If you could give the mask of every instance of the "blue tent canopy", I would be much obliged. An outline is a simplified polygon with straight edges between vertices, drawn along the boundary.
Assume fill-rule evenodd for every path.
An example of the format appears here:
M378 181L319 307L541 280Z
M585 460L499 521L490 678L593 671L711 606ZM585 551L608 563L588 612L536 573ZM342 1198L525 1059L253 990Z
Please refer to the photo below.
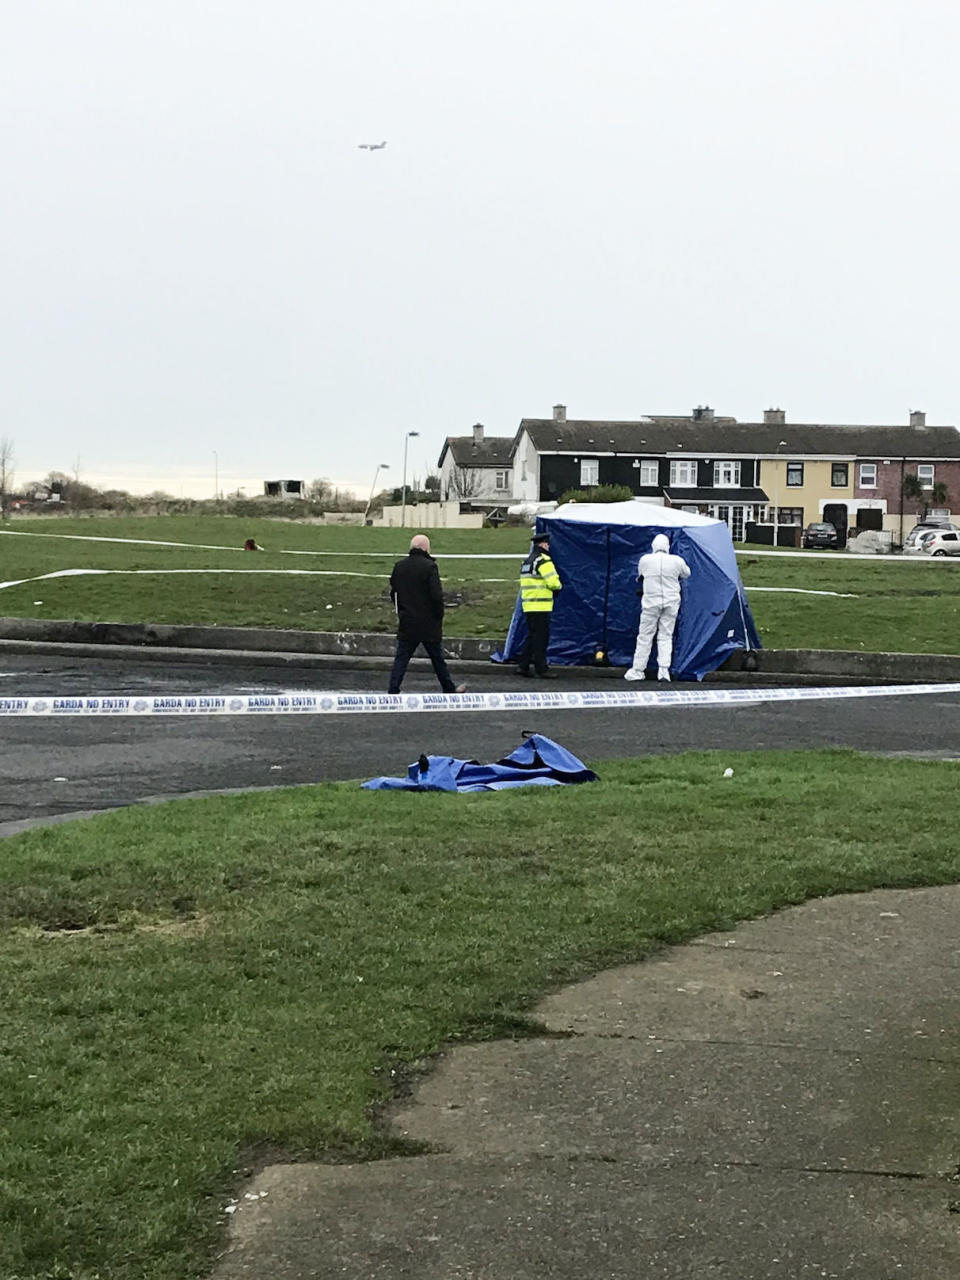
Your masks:
M638 558L651 550L653 537L662 532L669 538L672 552L682 556L690 566L692 576L683 583L682 604L674 637L673 671L682 679L701 679L706 672L718 668L732 652L761 647L740 577L730 533L725 522L640 501L604 504L565 504L550 515L537 517L536 531L550 533L550 550L564 586L555 601L548 654L549 662L562 666L591 664L601 650L614 666L629 666L633 657L640 612L636 575ZM503 649L493 660L515 661L527 632L518 600Z

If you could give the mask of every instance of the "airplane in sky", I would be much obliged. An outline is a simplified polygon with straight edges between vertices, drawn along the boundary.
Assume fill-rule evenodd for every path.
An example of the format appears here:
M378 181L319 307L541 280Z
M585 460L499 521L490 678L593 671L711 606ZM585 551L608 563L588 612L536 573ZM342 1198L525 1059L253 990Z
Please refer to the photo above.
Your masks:
M386 140L376 144L358 144L358 149L365 149L371 152L385 148L387 144Z

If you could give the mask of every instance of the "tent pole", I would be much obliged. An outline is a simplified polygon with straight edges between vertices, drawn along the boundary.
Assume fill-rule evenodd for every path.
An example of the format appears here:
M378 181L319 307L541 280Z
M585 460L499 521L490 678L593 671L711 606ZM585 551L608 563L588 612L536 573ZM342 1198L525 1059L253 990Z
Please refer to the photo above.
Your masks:
M605 660L609 661L609 655L607 639L608 604L609 600L611 568L610 559L610 532L608 528L605 532L606 548L606 574L603 619L602 636L602 647Z
M749 634L746 626L743 608L743 597L741 589L738 587L737 595L739 608L743 630L745 645L745 651L750 653L751 649Z

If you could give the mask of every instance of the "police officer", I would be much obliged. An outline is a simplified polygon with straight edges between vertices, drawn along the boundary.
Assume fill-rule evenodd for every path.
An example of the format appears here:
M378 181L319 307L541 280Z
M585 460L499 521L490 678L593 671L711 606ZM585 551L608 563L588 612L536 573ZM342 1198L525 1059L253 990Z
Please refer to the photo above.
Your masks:
M518 675L531 678L531 662L537 675L543 678L556 678L556 674L547 667L547 652L554 595L561 590L562 584L549 554L549 534L541 533L533 537L530 551L520 570L520 587L521 605L527 629L527 635L518 660Z

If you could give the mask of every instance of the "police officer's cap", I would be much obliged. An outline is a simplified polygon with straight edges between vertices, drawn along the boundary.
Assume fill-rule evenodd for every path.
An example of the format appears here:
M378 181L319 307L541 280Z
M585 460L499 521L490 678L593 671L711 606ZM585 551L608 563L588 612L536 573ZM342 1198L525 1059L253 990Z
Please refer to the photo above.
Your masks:
M531 540L534 545L541 543L549 543L550 537L549 531L540 533L534 534Z

